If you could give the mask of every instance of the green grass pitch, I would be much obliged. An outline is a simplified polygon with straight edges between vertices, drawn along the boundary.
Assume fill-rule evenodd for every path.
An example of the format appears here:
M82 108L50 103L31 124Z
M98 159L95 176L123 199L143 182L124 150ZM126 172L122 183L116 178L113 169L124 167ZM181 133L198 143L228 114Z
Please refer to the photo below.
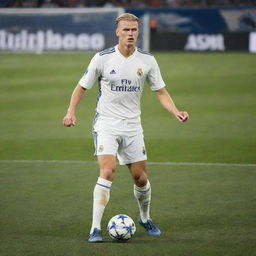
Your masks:
M98 175L98 169L93 156L93 142L91 132L91 125L94 114L97 85L86 94L78 109L78 122L76 127L66 128L62 126L62 119L66 111L72 90L85 70L93 54L48 54L38 55L22 54L18 55L4 54L0 55L0 163L1 194L0 229L1 238L0 255L7 256L54 255L58 256L103 255L164 255L186 256L229 255L256 255L256 234L256 156L256 99L256 56L245 53L208 53L200 54L178 53L155 53L168 89L179 108L186 110L190 113L189 123L180 124L161 107L154 94L146 86L142 100L142 118L149 161L148 170L153 192L151 215L162 231L160 238L149 237L137 222L138 211L136 202L133 197L131 177L124 166L118 168L111 192L111 197L104 216L102 225L105 242L101 244L88 244L86 241L91 222L92 191ZM135 235L128 243L114 243L107 235L106 226L109 219L118 212L131 215L138 227Z

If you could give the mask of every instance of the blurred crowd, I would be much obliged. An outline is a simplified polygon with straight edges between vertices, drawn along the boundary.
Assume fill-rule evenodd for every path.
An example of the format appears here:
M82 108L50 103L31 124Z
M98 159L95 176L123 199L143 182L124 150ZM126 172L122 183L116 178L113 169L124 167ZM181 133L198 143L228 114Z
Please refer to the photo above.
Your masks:
M256 6L256 0L107 0L109 1L103 0L0 0L0 7L14 7L18 8L22 7L26 8L37 7L43 7L47 8L52 7L124 7L128 8L143 7L151 7L155 8L162 7L190 7L188 6L197 7L219 7L228 6L235 7L252 6Z

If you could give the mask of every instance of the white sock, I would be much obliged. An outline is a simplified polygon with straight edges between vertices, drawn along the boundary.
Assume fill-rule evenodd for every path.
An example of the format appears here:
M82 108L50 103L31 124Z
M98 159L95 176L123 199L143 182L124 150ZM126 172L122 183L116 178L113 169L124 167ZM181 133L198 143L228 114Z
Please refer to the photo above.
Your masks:
M150 210L151 192L151 188L150 183L148 180L147 183L144 187L139 187L135 185L134 186L134 195L138 202L140 213L141 220L145 223L150 217L150 213L149 215Z
M93 194L93 215L92 224L90 232L91 233L93 232L94 228L101 229L101 220L106 206L109 200L110 196L110 190L112 182L105 179L99 177L95 186Z

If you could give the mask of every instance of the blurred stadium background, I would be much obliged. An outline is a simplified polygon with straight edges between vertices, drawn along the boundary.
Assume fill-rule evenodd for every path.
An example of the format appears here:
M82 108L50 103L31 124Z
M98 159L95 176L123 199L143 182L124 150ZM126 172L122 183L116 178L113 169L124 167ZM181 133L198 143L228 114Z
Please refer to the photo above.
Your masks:
M0 125L0 214L1 256L34 255L78 256L87 255L119 255L163 256L256 255L255 239L256 235L256 118L255 114L256 106L256 9L254 0L175 0L129 1L55 0L0 0ZM148 236L138 225L135 237L128 243L112 243L105 230L108 220L117 213L126 213L137 221L137 206L132 194L132 182L125 168L119 166L110 199L103 221L105 244L89 245L85 242L91 223L92 190L99 172L93 156L93 141L91 133L91 125L94 114L97 86L88 92L78 109L78 126L69 129L62 126L62 122L72 90L84 72L93 54L116 43L114 20L116 15L125 11L134 13L141 18L139 46L150 50L156 57L169 90L178 106L190 113L191 118L187 124L180 124L158 105L155 95L146 87L142 100L142 117L149 160L148 170L153 190L152 215L164 234L157 239Z
M158 51L218 51L222 52L229 51L243 51L256 52L256 9L255 0L177 0L127 1L94 1L72 0L1 0L0 7L7 7L0 10L0 51L32 51L84 50L100 50L112 46L116 39L114 33L115 26L113 21L117 14L125 11L133 13L141 19L141 40L139 44L143 49Z
M152 7L156 8L163 7L176 7L189 6L194 7L211 6L220 7L218 6L239 7L244 6L248 7L251 6L255 6L255 0L111 0L113 1L105 0L1 0L1 7L107 7L136 7L134 8L140 7L144 8L145 7Z

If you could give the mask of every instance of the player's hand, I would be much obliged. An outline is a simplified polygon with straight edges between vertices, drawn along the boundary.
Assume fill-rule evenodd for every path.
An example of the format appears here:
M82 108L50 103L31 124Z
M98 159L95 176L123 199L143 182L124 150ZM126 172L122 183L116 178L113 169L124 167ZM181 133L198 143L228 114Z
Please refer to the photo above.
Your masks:
M76 124L76 118L74 114L73 115L69 113L67 113L63 119L63 125L67 127L75 126Z
M186 122L189 118L189 116L187 112L183 111L177 111L179 112L175 113L175 116L177 119L178 120L181 122Z

